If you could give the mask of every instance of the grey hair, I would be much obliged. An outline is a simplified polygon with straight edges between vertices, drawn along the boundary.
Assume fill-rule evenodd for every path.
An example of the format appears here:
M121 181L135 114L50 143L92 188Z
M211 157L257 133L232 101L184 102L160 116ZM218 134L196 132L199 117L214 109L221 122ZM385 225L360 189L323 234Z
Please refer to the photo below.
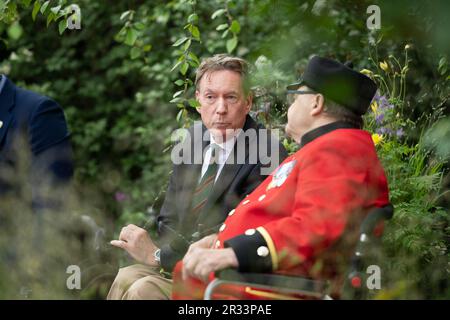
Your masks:
M213 56L205 59L201 63L196 72L195 84L197 88L201 79L206 73L216 71L225 70L229 70L238 73L241 77L244 91L247 95L250 90L250 86L248 77L249 71L249 64L243 59L225 54L217 54Z

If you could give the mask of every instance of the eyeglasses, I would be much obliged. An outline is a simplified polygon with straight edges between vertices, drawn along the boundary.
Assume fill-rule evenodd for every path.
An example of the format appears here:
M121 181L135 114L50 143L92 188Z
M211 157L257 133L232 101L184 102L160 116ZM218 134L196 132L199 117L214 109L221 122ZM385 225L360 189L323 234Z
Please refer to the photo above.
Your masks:
M316 92L309 90L287 90L287 101L288 105L290 105L294 102L296 98L295 95L297 95L302 94L300 95L307 94L317 94Z

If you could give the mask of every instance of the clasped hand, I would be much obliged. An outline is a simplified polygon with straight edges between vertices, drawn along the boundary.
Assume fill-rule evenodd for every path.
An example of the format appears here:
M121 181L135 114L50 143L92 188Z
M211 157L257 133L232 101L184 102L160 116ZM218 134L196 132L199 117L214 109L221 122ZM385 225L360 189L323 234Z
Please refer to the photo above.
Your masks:
M217 238L217 234L213 234L208 236L207 236L196 242L191 245L183 259L182 279L185 280L189 277L197 278L207 283L210 273L230 267L238 267L238 263L237 258L232 248L218 249L212 249Z

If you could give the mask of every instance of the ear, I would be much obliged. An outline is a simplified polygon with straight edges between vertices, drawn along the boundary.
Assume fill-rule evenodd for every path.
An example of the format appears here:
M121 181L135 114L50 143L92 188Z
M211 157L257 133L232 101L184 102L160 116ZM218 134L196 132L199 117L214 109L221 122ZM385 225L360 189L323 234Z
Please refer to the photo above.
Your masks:
M253 99L253 95L250 91L247 97L246 98L245 104L246 102L246 107L245 109L247 115L250 111L252 106Z
M324 110L325 105L324 104L324 97L322 94L318 94L313 98L313 102L314 104L311 110L310 115L312 116L316 116L322 113Z
M199 98L200 94L201 93L197 90L196 89L195 94L196 99L200 104ZM201 114L201 103L200 106L200 107L196 108L196 111L200 114Z

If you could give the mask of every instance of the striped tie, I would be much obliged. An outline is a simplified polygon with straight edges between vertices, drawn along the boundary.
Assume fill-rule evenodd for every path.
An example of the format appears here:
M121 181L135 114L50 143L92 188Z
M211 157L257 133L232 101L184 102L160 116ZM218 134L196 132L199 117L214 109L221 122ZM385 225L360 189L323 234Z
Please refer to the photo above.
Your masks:
M197 216L205 204L211 192L215 179L217 173L218 165L216 160L218 153L219 146L215 144L210 144L211 152L211 156L208 168L204 175L201 178L197 186L193 196L192 205L192 209L191 211L194 216Z

